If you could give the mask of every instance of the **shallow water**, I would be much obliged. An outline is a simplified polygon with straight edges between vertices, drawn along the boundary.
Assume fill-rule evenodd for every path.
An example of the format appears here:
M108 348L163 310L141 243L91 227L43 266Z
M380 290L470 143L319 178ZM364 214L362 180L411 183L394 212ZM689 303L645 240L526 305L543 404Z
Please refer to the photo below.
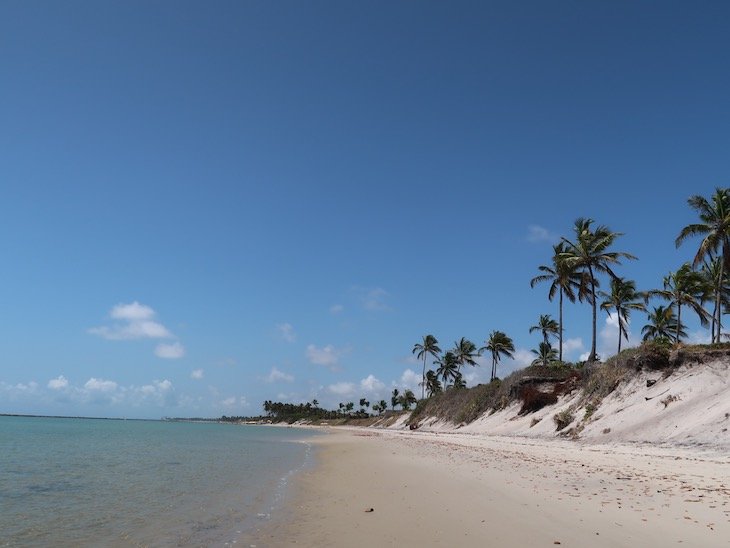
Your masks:
M232 541L258 520L266 519L282 494L289 474L305 465L310 451L307 441L314 434L307 431L259 426L237 426L228 424L14 417L0 417L0 546L222 546Z

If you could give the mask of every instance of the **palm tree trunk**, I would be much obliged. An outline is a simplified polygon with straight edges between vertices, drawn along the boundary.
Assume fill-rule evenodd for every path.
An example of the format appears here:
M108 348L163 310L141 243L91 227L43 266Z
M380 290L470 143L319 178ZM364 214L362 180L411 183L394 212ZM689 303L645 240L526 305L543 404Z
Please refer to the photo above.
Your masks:
M425 376L426 358L427 354L425 352L424 355L423 361L422 382L422 399L424 399L425 395L425 383L426 385L425 379L426 381Z
M592 362L596 360L596 325L597 321L596 314L596 305L595 282L591 268L589 268L589 274L591 282L592 314L592 338L591 351L589 355L588 361Z
M711 330L711 341L714 345L716 338L716 331L717 309L717 302L715 301L712 315Z
M559 355L559 359L562 364L563 358L563 352L562 354L563 346L563 291L561 286L559 297Z
M621 318L622 317L618 316L618 312L617 312L619 328L618 331L618 348L617 353L618 355L621 351L621 343L622 335L621 322Z
M720 271L718 288L716 292L716 300L715 304L717 316L717 338L716 342L721 343L721 301L723 284L724 272L724 256L720 263ZM714 323L714 316L713 321Z
M676 338L676 343L680 343L680 337L681 315L681 305L678 301L677 304L677 317Z

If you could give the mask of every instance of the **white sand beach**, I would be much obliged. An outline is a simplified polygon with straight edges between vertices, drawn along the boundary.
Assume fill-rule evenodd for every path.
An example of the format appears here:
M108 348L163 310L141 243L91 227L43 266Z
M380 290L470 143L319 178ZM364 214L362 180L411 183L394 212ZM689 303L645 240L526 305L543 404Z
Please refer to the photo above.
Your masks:
M290 503L252 537L242 540L244 546L574 546L656 546L679 545L697 547L730 546L730 455L697 449L643 445L590 445L569 441L432 433L335 428L316 442L319 448L317 467L300 475L292 489Z

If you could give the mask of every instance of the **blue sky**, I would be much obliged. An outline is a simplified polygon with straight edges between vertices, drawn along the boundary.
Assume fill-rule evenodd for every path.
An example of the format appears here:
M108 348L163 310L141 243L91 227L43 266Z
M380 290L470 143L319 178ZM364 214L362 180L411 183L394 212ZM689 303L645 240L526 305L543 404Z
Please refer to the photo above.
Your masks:
M316 398L324 404L387 396L393 386L415 388L421 368L409 355L414 342L432 332L446 348L463 335L481 345L492 329L504 330L517 342L517 360L500 365L500 377L528 362L539 341L527 331L541 313L558 314L544 287L530 289L529 281L550 258L552 242L584 215L625 234L616 245L640 258L618 270L644 290L660 286L662 276L693 256L696 241L675 250L674 237L694 216L685 199L728 185L730 108L730 7L724 2L213 2L5 2L0 7L0 245L4 253L0 302L0 412L140 417L257 414L264 399L300 401ZM577 359L590 347L590 307L578 304L566 308L567 357ZM615 330L600 316L599 352L606 357L615 348ZM488 366L468 372L470 385L488 379ZM638 334L645 318L636 314L631 332ZM690 320L694 340L707 334Z

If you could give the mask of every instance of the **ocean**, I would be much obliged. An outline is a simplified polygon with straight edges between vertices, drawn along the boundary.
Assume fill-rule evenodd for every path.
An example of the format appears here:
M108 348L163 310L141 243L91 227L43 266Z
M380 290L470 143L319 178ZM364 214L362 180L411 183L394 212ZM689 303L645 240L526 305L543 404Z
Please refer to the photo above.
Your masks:
M275 511L285 492L288 478L311 461L310 439L317 433L289 428L209 423L26 417L0 417L0 546L235 546L237 538Z

